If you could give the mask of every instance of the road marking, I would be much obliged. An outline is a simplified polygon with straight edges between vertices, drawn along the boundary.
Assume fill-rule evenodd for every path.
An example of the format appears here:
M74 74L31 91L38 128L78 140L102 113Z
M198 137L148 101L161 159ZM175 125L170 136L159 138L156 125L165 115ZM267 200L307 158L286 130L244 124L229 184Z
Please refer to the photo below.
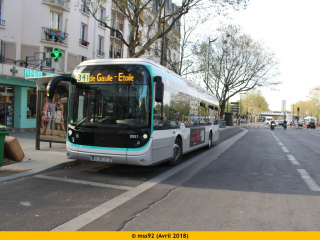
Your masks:
M194 163L201 159L205 159L203 161L199 161L199 164L192 170L198 171L203 168L208 164L219 157L219 156L229 148L237 141L245 135L249 130L241 128L244 131L225 141L221 143L211 150L205 152L185 162L151 179L128 191L123 193L112 199L65 223L51 230L54 231L75 231L81 228L126 202L152 187Z
M124 190L130 190L134 187L122 186L117 185L92 182L79 180L71 179L65 178L67 179L62 178L49 176L41 175L35 175L36 178L40 178L45 179L59 181L75 183L80 184L96 186L100 187L111 188L119 189Z
M284 152L289 152L287 148L283 146L281 147L283 151Z
M280 142L278 142L280 146L284 145Z
M308 187L310 191L320 191L320 188L316 183L306 171L307 170L301 169L297 169L297 170L299 173L301 177L304 181Z
M320 137L320 135L312 133L309 133L315 136Z
M288 159L292 162L292 164L296 165L300 165L298 161L297 161L293 155L287 155Z

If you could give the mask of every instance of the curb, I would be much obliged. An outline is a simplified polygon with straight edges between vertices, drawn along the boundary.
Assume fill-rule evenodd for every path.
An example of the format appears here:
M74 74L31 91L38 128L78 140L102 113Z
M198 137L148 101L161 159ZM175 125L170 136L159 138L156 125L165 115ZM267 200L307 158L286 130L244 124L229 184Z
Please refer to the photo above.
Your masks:
M87 163L90 163L90 161L76 160L69 160L71 161L60 163L50 163L45 165L41 167L36 168L29 171L18 173L3 177L0 177L0 183L1 183L18 179L35 175L41 173L43 173L58 170L65 168L72 167Z

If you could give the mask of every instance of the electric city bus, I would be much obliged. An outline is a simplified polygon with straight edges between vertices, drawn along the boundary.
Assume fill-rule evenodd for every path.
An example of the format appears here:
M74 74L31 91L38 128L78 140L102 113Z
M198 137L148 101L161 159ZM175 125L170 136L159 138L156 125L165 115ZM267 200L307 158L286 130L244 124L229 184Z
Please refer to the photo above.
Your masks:
M172 165L178 164L181 160L183 154L202 147L211 147L213 142L219 140L219 103L216 96L164 67L150 60L133 58L122 59L88 60L76 67L71 77L57 76L48 83L47 90L47 95L49 99L53 97L56 85L62 81L70 81L69 93L68 122L67 138L66 142L67 150L67 157L73 159L134 165L154 165L166 161Z

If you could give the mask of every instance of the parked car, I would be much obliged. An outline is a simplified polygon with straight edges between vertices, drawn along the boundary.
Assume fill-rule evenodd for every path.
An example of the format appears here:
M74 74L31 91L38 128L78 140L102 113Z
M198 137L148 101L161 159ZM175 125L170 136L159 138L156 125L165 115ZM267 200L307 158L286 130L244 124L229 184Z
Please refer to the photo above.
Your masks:
M307 121L307 125L306 123L307 128L311 128L315 129L316 127L316 126L315 122L311 121L309 121L308 123Z

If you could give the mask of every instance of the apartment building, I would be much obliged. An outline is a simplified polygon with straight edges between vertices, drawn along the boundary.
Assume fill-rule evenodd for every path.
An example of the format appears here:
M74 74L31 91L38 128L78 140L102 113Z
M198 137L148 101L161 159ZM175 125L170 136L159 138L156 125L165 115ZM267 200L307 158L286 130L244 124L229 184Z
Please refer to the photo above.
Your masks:
M128 49L120 40L118 33L109 29L102 23L95 20L90 14L88 9L77 0L0 0L0 120L0 124L15 128L36 128L36 105L37 91L35 83L27 79L28 77L47 76L71 73L80 62L91 59L120 58L125 58L129 57ZM130 28L129 24L125 17L112 1L108 1L106 5L102 7L96 16L100 19L108 19L109 23L128 37ZM167 47L173 49L165 49L165 58L170 58L177 62L179 58L180 27L178 22L166 40L174 43ZM161 39L155 43L142 57L148 58L160 63ZM142 29L148 28L148 20L148 16L157 10L157 0L150 2L150 11L141 16ZM58 62L54 62L48 53L53 52L54 48L58 48L62 55ZM168 0L166 11L172 11L176 6ZM142 30L139 36L143 45L147 31ZM45 84L40 88L45 90Z

